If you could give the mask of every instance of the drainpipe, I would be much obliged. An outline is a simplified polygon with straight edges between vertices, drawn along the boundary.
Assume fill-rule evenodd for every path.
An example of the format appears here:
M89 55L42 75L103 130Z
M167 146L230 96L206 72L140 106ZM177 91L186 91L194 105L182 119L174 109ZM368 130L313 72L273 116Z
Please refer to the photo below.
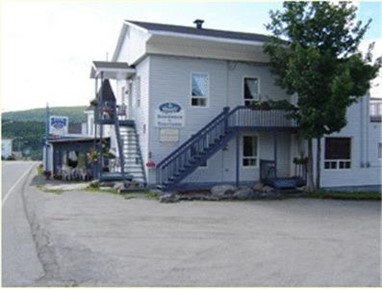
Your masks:
M275 177L277 177L277 161L278 163L277 156L277 135L276 131L273 131L273 135L274 149L274 155L275 171Z
M365 161L365 157L364 159L365 154L364 145L364 132L363 128L365 124L364 106L364 102L363 98L361 98L360 105L360 120L359 125L360 123L360 130L359 134L360 138L360 153L361 151L360 158L360 164L361 168L364 168L366 166Z
M102 177L103 169L103 130L103 125L101 122L100 129L100 135L99 154L98 164L99 168L99 179L103 178ZM103 100L104 98L103 94L104 88L103 86L104 74L102 70L101 75L101 87L100 85L101 90L100 97L100 101L101 105L103 104ZM102 122L102 115L100 115L101 119Z
M240 175L240 138L239 131L236 131L236 187L239 187Z
M367 100L365 105L366 113L364 118L365 132L365 137L364 141L365 145L365 153L366 157L365 160L368 165L370 163L369 154L369 141L368 143L369 137L370 118L370 92L368 92L366 98L367 96Z

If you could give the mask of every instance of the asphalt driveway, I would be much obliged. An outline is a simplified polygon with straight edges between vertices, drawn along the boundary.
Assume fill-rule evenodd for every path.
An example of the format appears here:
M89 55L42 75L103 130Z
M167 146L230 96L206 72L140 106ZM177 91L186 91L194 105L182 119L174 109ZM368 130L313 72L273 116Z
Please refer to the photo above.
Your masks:
M275 201L225 201L215 202L199 201L162 204L155 200L140 198L127 199L108 193L95 193L74 191L58 194L42 192L29 185L25 190L26 202L39 253L46 275L36 286L162 286L360 286L381 286L380 238L381 218L381 206L379 202L294 199Z

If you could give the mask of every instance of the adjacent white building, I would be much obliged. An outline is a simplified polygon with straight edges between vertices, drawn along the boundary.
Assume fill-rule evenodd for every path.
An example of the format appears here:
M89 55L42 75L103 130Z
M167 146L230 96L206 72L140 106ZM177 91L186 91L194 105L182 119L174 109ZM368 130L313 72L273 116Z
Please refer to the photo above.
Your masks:
M13 140L11 139L2 138L2 159L6 159L12 156L13 150L12 144Z
M294 100L276 85L267 64L268 59L261 48L267 36L254 34L204 29L202 20L196 20L196 27L188 27L131 21L124 21L111 62L93 62L91 76L96 81L97 97L96 115L88 111L88 130L93 136L111 138L111 151L118 157L111 161L111 172L121 172L146 185L168 189L176 187L206 187L219 183L250 184L270 175L284 178L294 177L298 171L294 160L305 155L305 142L297 138L298 128L294 122L285 118L283 111L256 109L253 105L269 100ZM332 187L381 185L382 146L381 141L381 120L370 107L371 97L367 96L350 108L348 114L348 126L339 133L325 137L322 141L322 186ZM261 167L262 161L271 161L273 167ZM94 127L93 118L98 125ZM103 95L104 88L109 88ZM109 107L114 113L109 114Z

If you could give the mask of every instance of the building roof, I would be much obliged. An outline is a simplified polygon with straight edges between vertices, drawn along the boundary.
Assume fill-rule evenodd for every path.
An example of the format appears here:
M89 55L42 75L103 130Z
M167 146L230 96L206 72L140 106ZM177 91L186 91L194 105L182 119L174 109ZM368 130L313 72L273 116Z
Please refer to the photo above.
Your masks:
M131 75L135 73L135 68L131 66L130 66L125 62L117 62L97 61L93 61L92 64L91 73L89 77L94 78L98 77L102 72L104 77L104 78L117 79L119 74L120 75L126 76L127 75Z
M218 30L201 28L183 26L163 24L143 22L137 21L133 21L125 20L127 22L140 27L148 31L155 32L168 32L173 33L208 37L221 38L235 40L253 41L260 42L264 42L268 40L268 36L259 34L251 33L247 33L231 31Z

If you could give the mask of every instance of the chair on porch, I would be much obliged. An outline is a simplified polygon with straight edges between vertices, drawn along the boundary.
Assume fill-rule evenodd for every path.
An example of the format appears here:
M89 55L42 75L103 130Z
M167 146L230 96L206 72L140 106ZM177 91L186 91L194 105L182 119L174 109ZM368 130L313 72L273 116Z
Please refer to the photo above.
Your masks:
M264 184L275 188L281 190L288 190L295 189L306 184L300 177L294 177L290 178L284 177L278 177L277 174L276 162L272 160L260 160L260 179Z

